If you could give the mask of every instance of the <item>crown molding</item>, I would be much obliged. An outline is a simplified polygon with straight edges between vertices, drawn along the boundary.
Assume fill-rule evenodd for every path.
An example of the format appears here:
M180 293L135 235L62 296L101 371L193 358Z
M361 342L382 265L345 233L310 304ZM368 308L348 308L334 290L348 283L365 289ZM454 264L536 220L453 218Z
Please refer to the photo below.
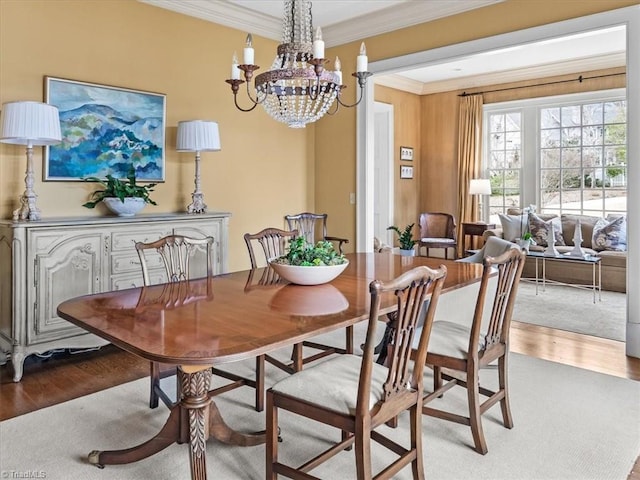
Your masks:
M282 36L282 19L263 14L259 12L246 9L230 3L222 2L195 0L138 0L139 2L162 8L240 30L271 39L280 41Z
M455 90L462 90L500 84L572 74L578 75L584 72L626 66L626 52L612 54L574 60L519 69L482 74L443 81L424 83L421 90L422 95Z
M346 21L321 27L327 47L332 47L407 27L501 2L505 0L468 0L461 2L454 2L450 0L437 0L423 1L408 1L396 6L380 10ZM244 31L278 41L282 41L282 18L263 14L259 12L240 7L232 3L208 0L138 0L139 2L166 9Z
M447 80L424 83L398 74L375 75L372 79L376 85L380 85L418 95L424 95L457 90L465 90L484 87L488 85L498 85L507 83L573 74L578 75L585 72L626 66L626 55L624 51L619 53L567 61L560 64L556 63L552 64L540 65L533 67L456 78Z
M503 2L505 0L469 0L462 2L453 2L449 0L433 0L431 1L408 1L399 5L374 12L346 21L322 27L324 37L327 47L331 47L386 33L407 27L427 22L494 4Z
M395 74L388 74L390 75L373 76L372 79L375 84L418 95L422 95L424 90L425 86L422 82L399 75Z

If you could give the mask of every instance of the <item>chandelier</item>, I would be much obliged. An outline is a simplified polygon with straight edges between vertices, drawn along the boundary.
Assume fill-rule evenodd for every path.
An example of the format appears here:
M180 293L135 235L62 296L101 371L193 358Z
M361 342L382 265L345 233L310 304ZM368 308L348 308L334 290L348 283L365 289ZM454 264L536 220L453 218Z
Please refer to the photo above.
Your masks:
M283 41L278 47L276 56L270 70L255 77L255 85L253 94L249 84L259 66L254 64L254 52L251 33L247 36L246 45L243 51L243 63L239 64L235 53L233 57L231 72L231 78L225 81L231 85L235 107L244 112L251 111L260 104L271 117L293 128L303 128L309 123L315 122L325 114L335 114L340 105L352 108L361 101L367 78L372 74L367 71L367 58L364 42L357 58L357 72L352 74L357 79L360 90L359 98L354 104L348 105L341 100L341 93L346 87L342 82L341 61L336 57L333 71L325 69L324 44L320 27L316 31L315 37L312 42L313 27L312 23L311 2L307 0L284 0ZM247 96L252 104L249 108L244 108L239 105L237 95L242 83L246 83ZM243 71L244 81L239 77Z

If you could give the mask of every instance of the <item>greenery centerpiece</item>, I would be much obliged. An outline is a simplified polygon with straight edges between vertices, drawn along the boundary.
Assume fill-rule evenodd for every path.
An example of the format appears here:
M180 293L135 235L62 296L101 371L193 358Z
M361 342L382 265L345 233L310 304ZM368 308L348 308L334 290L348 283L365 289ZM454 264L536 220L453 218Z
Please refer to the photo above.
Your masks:
M271 267L282 277L292 283L303 285L317 285L329 282L338 276L348 265L348 260L340 253L335 250L333 244L329 241L322 240L315 244L309 243L301 236L291 240L287 253L270 261Z
M151 183L144 185L137 184L135 170L132 165L129 171L126 179L119 179L114 177L110 174L106 175L106 181L96 177L89 177L84 179L85 181L98 183L104 188L94 191L90 197L92 200L83 204L84 207L92 209L100 202L104 202L106 206L119 215L126 216L130 216L136 213L147 204L157 205L157 203L150 198L150 194L158 183Z
M290 240L289 250L286 254L274 260L274 262L287 265L304 266L317 266L338 265L347 263L347 259L341 254L335 251L333 244L329 241L324 240L318 241L315 245L306 241L304 237L300 236Z
M402 231L396 226L389 226L386 230L392 230L396 232L398 236L399 245L401 250L413 251L414 247L417 242L413 237L412 230L415 224L415 222L406 226Z

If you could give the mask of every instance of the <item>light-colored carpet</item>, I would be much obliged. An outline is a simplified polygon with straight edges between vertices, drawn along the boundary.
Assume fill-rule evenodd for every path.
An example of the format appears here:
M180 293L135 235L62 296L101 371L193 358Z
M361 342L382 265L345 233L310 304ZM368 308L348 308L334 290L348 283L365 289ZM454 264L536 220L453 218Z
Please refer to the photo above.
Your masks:
M500 424L500 409L496 406L485 416L484 423L489 451L484 457L472 450L471 431L467 427L423 416L425 471L428 479L534 479L625 480L640 452L640 383L515 354L511 358L511 395L515 427L510 431ZM123 448L135 445L156 434L167 418L166 407L150 410L147 406L148 379L133 382L25 415L0 423L0 468L4 478L46 478L52 480L189 479L188 447L175 444L152 457L130 465L106 466L103 471L87 463L86 456L90 450ZM264 479L264 447L230 447L211 440L207 446L208 479ZM283 412L280 419L284 441L281 445L281 457L300 464L310 450L316 453L326 444L325 438L339 439L339 432ZM237 429L256 430L264 428L264 416L251 408L252 390L243 387L218 398L217 402L227 422ZM313 473L330 480L354 478L353 454L345 451ZM407 414L401 416L398 429L381 428L406 444ZM443 398L462 408L465 397L462 389L454 389ZM374 468L380 468L389 454L374 443ZM270 382L284 374L273 368L267 368ZM9 477L7 472L30 472L32 477ZM411 478L410 468L395 476L398 480ZM482 376L495 376L496 370L488 370ZM252 363L236 366L247 369Z
M535 292L535 284L528 282L520 282L517 298L514 308L513 319L522 322L545 326L619 341L625 341L626 318L626 294L617 292L603 291L601 301L596 300L594 305L592 292L571 287L556 285L547 285L544 293L540 285L538 295Z

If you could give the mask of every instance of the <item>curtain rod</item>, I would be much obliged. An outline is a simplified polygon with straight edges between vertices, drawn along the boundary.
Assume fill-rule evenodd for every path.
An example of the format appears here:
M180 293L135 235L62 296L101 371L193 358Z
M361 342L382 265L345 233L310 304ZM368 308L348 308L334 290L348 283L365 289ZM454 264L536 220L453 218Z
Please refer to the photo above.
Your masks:
M480 95L485 93L489 93L512 90L518 89L557 84L559 84L577 81L581 83L585 80L609 77L614 76L622 75L626 75L626 72L622 72L620 73L616 73L585 77L581 75L577 78L573 79L561 80L543 83L528 85L509 87L498 89L488 90L470 93L464 92L458 95L459 97L463 97L475 95Z

